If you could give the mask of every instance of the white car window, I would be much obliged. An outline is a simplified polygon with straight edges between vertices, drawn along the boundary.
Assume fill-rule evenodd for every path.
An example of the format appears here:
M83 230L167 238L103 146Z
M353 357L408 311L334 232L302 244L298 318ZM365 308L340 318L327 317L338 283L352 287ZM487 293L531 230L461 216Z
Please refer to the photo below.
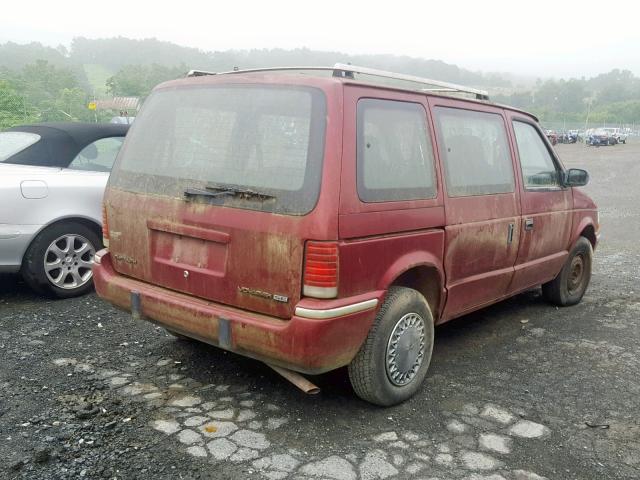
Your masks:
M37 134L25 132L0 132L0 162L3 162L23 150L39 141L41 137Z
M124 137L109 137L95 141L84 148L74 159L69 165L69 169L89 171L110 172L116 157L124 140Z

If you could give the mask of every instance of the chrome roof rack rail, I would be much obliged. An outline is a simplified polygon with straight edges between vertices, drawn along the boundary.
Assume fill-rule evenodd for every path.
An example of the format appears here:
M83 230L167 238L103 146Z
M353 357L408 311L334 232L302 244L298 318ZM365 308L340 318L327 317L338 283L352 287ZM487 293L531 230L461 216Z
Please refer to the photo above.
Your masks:
M477 100L489 100L489 96L487 91L464 86L452 83L415 76L397 73L365 67L356 66L347 64L337 63L333 67L311 66L276 67L247 69L241 70L236 68L232 71L220 72L213 72L201 70L191 70L187 73L187 77L193 77L209 75L218 75L286 71L331 71L334 77L350 79L355 79L355 74L364 75L374 77L385 78L423 85L429 86L431 88L420 88L419 91L427 92L450 93L461 93L474 95Z
M427 85L438 88L425 88L420 90L427 92L439 92L462 93L475 95L476 99L483 100L489 100L489 96L487 91L464 86L452 83L446 82L410 75L402 74L381 70L345 64L336 63L333 68L337 71L341 71L397 80Z
M251 73L268 72L291 71L333 71L334 67L312 66L292 66L288 67L268 67L249 69L236 69L229 71L215 72L200 70L191 70L187 73L187 77L203 76L208 75L219 75L238 74Z
M215 75L218 73L214 72L201 70L194 69L190 70L189 70L185 77L193 77L211 75Z

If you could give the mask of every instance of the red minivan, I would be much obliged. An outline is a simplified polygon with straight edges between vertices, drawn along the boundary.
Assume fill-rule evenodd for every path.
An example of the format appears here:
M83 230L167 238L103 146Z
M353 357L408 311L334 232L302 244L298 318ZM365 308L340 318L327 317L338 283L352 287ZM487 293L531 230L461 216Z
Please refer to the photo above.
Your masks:
M94 281L99 296L180 336L190 337L294 372L316 374L346 366L355 392L362 398L378 405L392 405L413 396L423 382L430 362L435 326L539 285L546 299L559 306L579 303L589 282L599 227L595 203L576 187L585 185L589 177L583 169L564 169L532 114L490 103L485 92L452 84L346 65L331 68L240 71L217 74L193 72L186 78L161 84L153 91L130 130L109 181L104 200L104 249L95 256Z

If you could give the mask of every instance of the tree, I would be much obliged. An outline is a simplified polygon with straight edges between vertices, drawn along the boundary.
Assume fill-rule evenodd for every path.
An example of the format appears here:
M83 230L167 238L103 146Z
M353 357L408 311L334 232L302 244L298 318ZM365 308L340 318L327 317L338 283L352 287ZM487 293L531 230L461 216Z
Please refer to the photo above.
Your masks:
M176 67L167 67L156 64L150 65L129 65L122 68L113 76L108 79L106 83L110 93L116 96L123 96L146 97L155 86L165 81L183 77L187 71L187 67L183 65Z
M20 124L33 122L33 118L30 111L27 110L24 100L16 91L12 84L6 80L0 80L0 130Z
M2 118L2 129L15 124L45 121L89 120L92 116L86 107L88 95L82 87L75 74L71 69L64 67L57 67L44 60L38 60L34 63L26 65L19 71L12 71L5 69L0 73L2 79L2 90L0 90L0 114Z

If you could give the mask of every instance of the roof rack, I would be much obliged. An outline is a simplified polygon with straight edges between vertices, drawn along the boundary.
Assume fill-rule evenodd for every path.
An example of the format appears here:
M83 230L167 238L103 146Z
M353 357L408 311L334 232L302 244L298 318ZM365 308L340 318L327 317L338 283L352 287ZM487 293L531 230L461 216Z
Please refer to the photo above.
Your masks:
M474 95L477 100L489 100L489 96L487 91L464 86L452 83L435 80L411 75L402 74L371 68L339 63L337 63L332 67L306 66L261 68L241 70L237 68L231 71L221 72L214 72L199 70L192 70L188 72L187 77L192 77L210 75L219 75L264 72L291 71L332 71L334 77L351 79L355 79L355 74L396 80L428 86L430 88L420 88L419 90L425 92L450 93L461 93Z

